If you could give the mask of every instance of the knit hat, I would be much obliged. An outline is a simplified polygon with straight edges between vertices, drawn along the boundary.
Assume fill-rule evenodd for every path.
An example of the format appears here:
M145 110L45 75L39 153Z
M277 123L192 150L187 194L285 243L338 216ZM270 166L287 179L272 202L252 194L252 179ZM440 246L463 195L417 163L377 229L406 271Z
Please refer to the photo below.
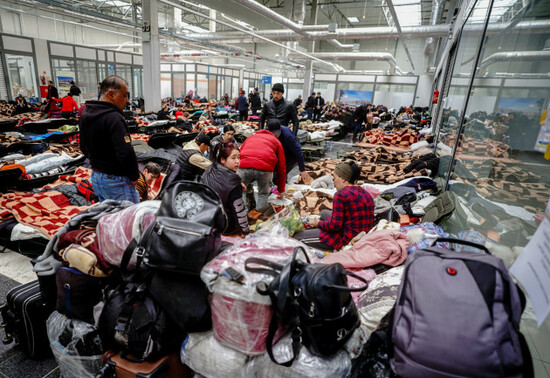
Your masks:
M272 88L272 92L277 92L284 93L284 87L282 83L275 83Z
M334 172L336 174L343 179L351 183L353 183L353 169L351 165L348 163L344 162L339 164L335 167Z
M275 135L279 135L281 132L281 125L279 120L275 118L274 118L267 120L267 129L272 133Z
M210 139L207 135L200 133L196 138L196 143L200 146L201 144L205 144L208 146L210 146Z

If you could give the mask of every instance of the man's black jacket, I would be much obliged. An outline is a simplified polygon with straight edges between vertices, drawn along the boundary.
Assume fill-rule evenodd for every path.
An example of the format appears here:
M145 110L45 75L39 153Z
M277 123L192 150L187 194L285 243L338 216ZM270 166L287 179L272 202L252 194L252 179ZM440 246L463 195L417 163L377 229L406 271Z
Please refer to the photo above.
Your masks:
M260 117L259 123L260 129L264 128L265 121L268 119L277 118L283 126L288 126L291 121L293 125L292 131L296 134L298 130L299 122L297 117L296 108L289 102L283 98L277 102L273 100L266 103L262 110Z
M140 176L136 157L122 112L113 104L103 101L87 101L86 106L80 118L80 147L85 156L89 159L93 169L103 173L119 176L126 176L132 181L137 181Z

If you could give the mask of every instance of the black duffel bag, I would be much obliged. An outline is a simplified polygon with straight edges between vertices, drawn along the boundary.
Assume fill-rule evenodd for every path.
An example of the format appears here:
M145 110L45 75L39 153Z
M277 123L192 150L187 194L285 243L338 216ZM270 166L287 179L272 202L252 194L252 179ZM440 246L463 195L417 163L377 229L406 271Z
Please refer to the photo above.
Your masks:
M284 266L259 258L248 258L245 263L245 270L253 272L276 276L269 285L262 282L258 284L257 291L261 294L270 296L274 309L274 313L266 341L267 351L272 361L282 366L291 366L294 360L298 355L302 342L312 354L323 357L331 356L340 350L360 324L359 314L350 294L351 291L364 291L368 285L367 281L344 268L341 264L310 264L305 250L301 247L296 247L291 262ZM272 346L275 334L279 326L287 326L292 334L292 344L293 356L288 362L277 362L272 351ZM365 283L365 287L355 288L348 288L347 281L348 274ZM307 262L295 258L301 250Z
M187 274L198 275L205 264L217 255L221 246L221 235L227 224L227 218L218 195L206 185L189 181L179 181L172 184L167 190L164 196L155 221L144 233L143 238L144 263L151 268Z

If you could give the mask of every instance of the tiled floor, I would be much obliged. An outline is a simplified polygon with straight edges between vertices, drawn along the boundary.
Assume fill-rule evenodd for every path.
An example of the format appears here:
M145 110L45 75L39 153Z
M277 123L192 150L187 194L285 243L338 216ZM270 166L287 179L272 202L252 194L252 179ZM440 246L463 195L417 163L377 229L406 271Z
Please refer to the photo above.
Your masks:
M40 361L35 361L27 358L23 350L18 346L13 343L6 345L0 342L0 378L45 377L60 377L58 365L53 357ZM12 251L8 251L0 254L0 302L4 302L7 294L11 289L19 285L36 279L36 275L32 270L32 266L29 258ZM4 333L0 329L0 340L4 337Z

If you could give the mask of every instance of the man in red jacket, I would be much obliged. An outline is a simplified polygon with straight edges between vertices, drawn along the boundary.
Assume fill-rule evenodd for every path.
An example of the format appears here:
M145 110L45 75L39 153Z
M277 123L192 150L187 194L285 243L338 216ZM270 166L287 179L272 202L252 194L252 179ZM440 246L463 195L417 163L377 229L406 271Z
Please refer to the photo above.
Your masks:
M247 138L241 147L241 159L239 168L237 172L245 186L247 186L256 181L258 185L258 194L257 209L263 209L267 206L274 170L277 174L277 188L279 192L279 198L283 197L285 191L286 179L286 167L284 151L281 143L277 138L275 134L280 133L280 129L271 131L263 129ZM246 197L244 201L246 204Z
M72 93L68 93L65 97L60 99L54 98L53 97L53 101L60 102L62 103L62 117L65 118L69 118L73 116L74 116L75 111L76 111L80 110L76 102L72 97Z

